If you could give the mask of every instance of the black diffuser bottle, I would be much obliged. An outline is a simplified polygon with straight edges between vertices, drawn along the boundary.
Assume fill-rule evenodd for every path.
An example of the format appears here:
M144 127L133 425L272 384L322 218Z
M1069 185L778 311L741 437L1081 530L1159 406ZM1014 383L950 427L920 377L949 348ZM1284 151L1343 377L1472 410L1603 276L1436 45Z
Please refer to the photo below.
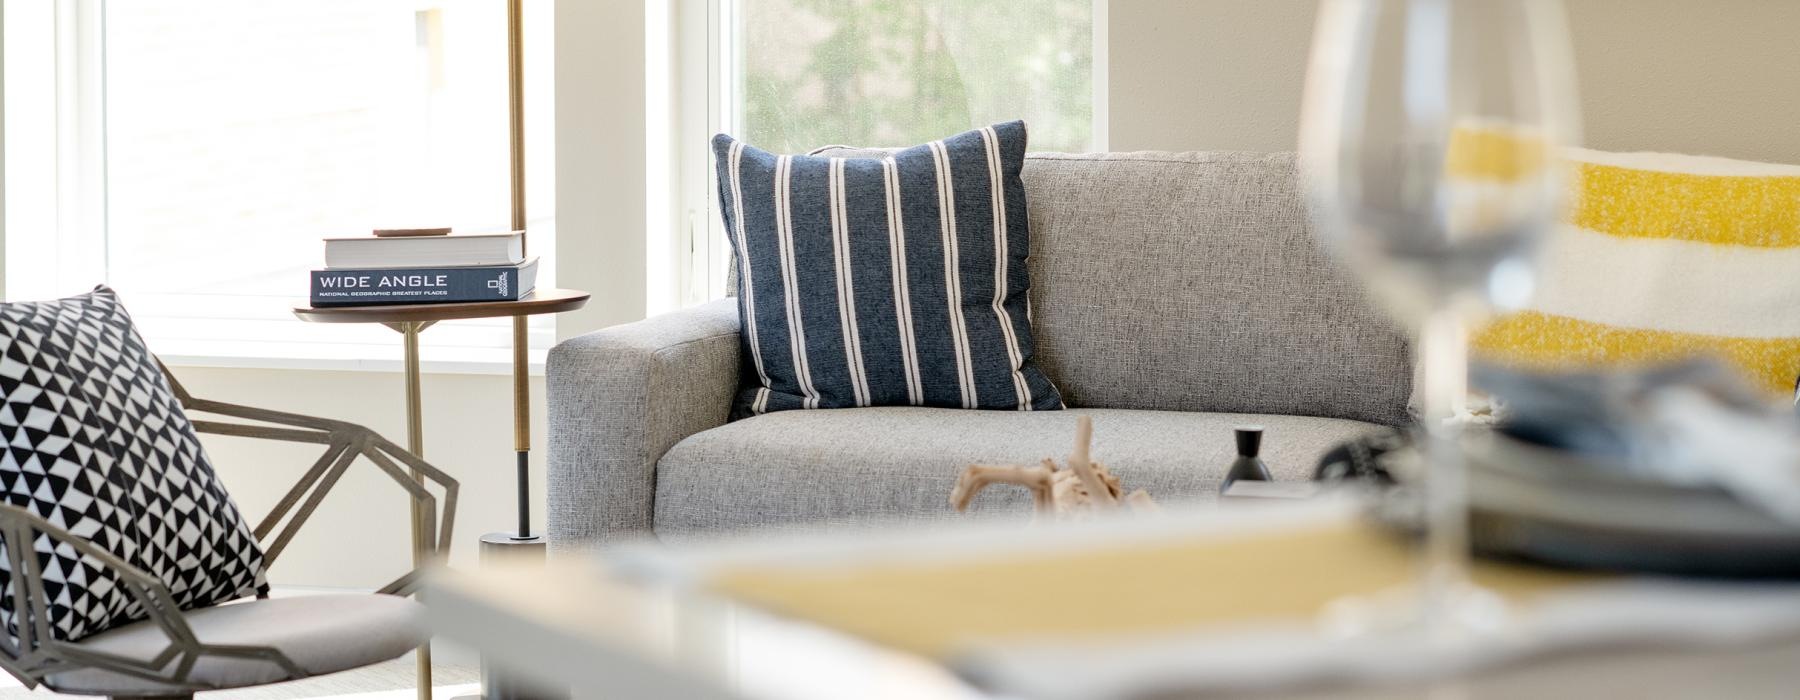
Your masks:
M1255 481L1272 481L1272 476L1268 468L1258 456L1263 430L1262 426L1241 426L1234 429L1238 455L1230 467L1220 487L1222 493L1238 480Z

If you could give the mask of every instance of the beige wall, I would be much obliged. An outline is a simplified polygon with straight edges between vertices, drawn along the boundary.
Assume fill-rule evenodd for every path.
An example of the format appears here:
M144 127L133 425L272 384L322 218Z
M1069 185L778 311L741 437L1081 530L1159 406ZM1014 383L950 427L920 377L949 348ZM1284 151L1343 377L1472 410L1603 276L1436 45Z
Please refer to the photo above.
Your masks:
M1673 151L1792 163L1800 161L1800 2L1780 0L1567 0L1582 98L1587 144L1600 149ZM1316 3L1311 0L1109 0L1110 146L1112 150L1293 149L1301 87Z
M560 286L586 290L595 296L583 309L558 315L557 338L563 339L615 324L642 319L646 308L647 219L646 56L645 3L641 2L555 2L556 177L557 207L557 281Z
M504 375L426 374L422 384L427 460L459 480L462 494L453 540L452 565L474 566L478 537L487 532L512 530L516 521L510 378ZM396 484L365 460L358 460L271 569L271 579L278 584L356 588L374 588L411 568L406 499ZM365 425L404 446L406 431L402 376L395 372L332 371L175 367L171 370L193 394L204 398L341 419ZM259 520L320 454L322 447L206 435L202 441L229 493L252 521ZM533 453L532 478L535 527L541 532L544 521L544 381L533 378Z
M1109 0L1107 46L1109 119L1108 148L1114 151L1149 150L1290 150L1294 147L1302 81L1316 4L1310 0Z

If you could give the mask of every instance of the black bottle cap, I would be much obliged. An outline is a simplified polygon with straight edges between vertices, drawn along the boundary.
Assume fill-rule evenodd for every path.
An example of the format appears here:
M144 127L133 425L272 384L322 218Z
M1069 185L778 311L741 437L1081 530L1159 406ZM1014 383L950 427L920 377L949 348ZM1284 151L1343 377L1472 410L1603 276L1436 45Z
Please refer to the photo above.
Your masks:
M1239 455L1243 457L1258 457L1263 431L1263 427L1259 425L1244 425L1235 428L1235 439Z

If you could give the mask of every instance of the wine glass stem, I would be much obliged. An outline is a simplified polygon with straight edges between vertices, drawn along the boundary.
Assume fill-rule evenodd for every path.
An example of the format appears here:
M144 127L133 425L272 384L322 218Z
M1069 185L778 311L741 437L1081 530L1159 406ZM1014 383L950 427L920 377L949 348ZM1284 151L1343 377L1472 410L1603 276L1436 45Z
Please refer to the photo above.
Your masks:
M1420 329L1418 346L1422 386L1420 394L1425 455L1427 462L1425 510L1426 531L1422 567L1422 602L1428 624L1446 620L1454 598L1468 583L1470 548L1468 534L1468 503L1466 469L1460 447L1461 419L1466 404L1468 364L1467 332L1462 315L1456 309L1447 307L1431 312Z

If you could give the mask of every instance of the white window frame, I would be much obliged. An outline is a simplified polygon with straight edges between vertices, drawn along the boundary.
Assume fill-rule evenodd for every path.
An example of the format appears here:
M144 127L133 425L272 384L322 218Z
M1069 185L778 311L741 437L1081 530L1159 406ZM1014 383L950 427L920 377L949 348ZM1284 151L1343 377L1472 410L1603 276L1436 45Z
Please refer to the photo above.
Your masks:
M650 144L649 239L648 311L651 315L725 297L725 277L731 251L720 216L710 138L716 133L738 133L743 120L741 75L735 68L742 61L740 0L677 0L665 4L651 1L647 26ZM1109 129L1107 48L1109 0L1092 0L1092 149L1098 152L1107 150Z
M6 299L43 299L83 292L107 276L104 0L0 0L0 18L5 56L0 59L0 104L5 106L0 135L4 166L0 171L0 271L0 294ZM182 366L379 371L402 371L401 337L377 324L310 324L293 317L290 306L303 300L298 281L294 300L261 296L145 294L123 293L152 350L168 364ZM422 369L431 373L508 374L511 367L511 323L505 318L438 323L421 344ZM539 375L555 334L554 317L534 317L528 335L532 372ZM539 274L554 277L554 226L533 235L532 248L542 259Z
M738 20L735 0L681 0L664 4L652 3L647 13L648 144L649 148L647 313L653 315L723 297L730 250L720 217L710 140L713 134L735 132L740 119L737 81L731 79L739 54L735 30Z
M1092 72L1091 81L1091 133L1090 147L1095 152L1105 152L1109 150L1110 136L1109 30L1110 0L1092 0L1092 30L1090 63Z

